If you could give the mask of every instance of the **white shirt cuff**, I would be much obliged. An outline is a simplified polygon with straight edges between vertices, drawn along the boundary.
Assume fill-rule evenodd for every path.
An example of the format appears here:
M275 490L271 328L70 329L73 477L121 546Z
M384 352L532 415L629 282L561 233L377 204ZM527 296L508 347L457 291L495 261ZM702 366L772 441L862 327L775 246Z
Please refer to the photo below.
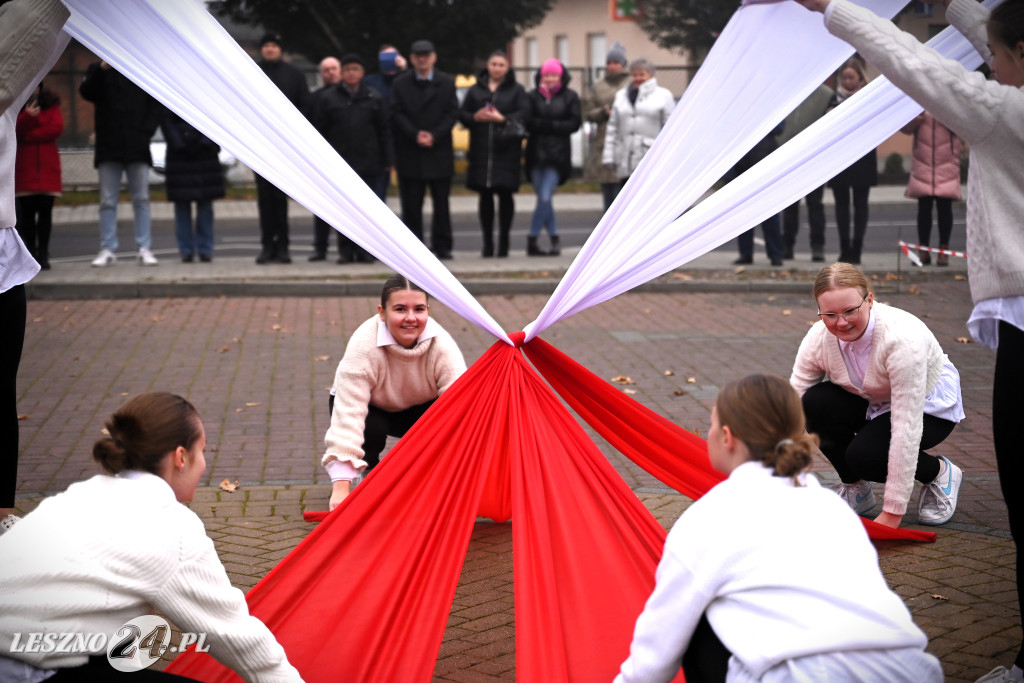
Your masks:
M330 477L332 482L344 480L350 481L360 477L360 471L352 465L351 461L340 461L335 459L328 462L324 465L325 469Z

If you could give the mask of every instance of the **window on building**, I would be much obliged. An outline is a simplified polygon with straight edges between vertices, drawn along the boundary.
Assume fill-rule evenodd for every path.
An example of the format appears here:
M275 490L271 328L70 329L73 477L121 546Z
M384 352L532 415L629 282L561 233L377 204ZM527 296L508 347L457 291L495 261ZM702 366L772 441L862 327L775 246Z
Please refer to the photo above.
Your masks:
M538 39L535 37L526 38L526 50L527 66L534 68L539 68L540 64Z
M591 33L587 35L588 47L588 62L587 66L590 68L592 80L598 80L603 74L607 52L607 41L604 33Z
M557 59L563 64L567 66L569 65L569 38L565 35L558 35L555 39L555 54Z

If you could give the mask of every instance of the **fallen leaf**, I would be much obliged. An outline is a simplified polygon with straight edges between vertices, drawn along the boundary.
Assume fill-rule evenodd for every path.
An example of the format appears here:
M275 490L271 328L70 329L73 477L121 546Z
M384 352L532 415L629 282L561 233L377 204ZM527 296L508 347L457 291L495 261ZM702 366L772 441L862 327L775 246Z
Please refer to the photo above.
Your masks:
M930 596L934 599L939 600L948 600L948 598L939 594L933 594Z
M958 274L954 276L955 281L956 280L967 280L966 276L961 274Z
M26 420L29 418L29 414L19 414L16 418L20 421Z
M324 355L320 356L316 356L314 360L319 362L320 361L326 361L330 359L330 355Z
M921 293L917 285L910 285L909 289L908 287L908 292L911 294L917 295Z
M963 336L955 338L957 343L968 344L972 343L972 339L969 337Z
M669 370L665 370L664 372L664 376L674 376L675 373L673 371Z
M130 394L127 392L121 392L120 395L122 397L126 397Z
M674 273L671 277L676 280L689 281L693 279L691 275L684 273Z
M885 276L886 281L897 281L901 279L900 275L891 272L887 272Z
M234 337L231 341L235 343L239 343L243 342L243 339L242 338Z
M225 479L218 485L220 489L227 492L233 492L237 490L239 486L237 479L232 485L231 480Z
M792 313L791 309L783 309L781 313L784 316L788 316L792 315Z
M740 274L744 273L746 269L745 268L744 266L740 266L734 269L734 274Z
M218 353L225 353L230 351L231 350L230 346L226 346L219 348L215 351Z
M624 393L632 395L637 393L637 391L633 389L626 388L622 390Z
M235 411L237 413L243 412L244 409L242 408L236 408Z
M777 297L773 295L771 296L769 296L767 300L770 302L773 302L777 300Z
M163 316L154 316L151 318L152 322L161 322L163 318L161 317Z
M643 311L644 314L650 314L652 311L652 309L648 308L643 309Z
M684 396L688 394L688 392L684 390L675 390L672 395L679 396Z
M254 407L262 405L262 403L260 402L246 402L245 405L247 407Z
M44 318L40 317L33 319L33 322L38 323L43 322L44 320Z
M277 324L276 324L272 326L272 329L275 331L279 331L283 330L283 327L281 325Z
M636 383L629 377L627 376L615 376L609 380L614 383L626 384L631 385Z
M697 381L695 377L688 377L686 381L692 384L697 382L695 381Z

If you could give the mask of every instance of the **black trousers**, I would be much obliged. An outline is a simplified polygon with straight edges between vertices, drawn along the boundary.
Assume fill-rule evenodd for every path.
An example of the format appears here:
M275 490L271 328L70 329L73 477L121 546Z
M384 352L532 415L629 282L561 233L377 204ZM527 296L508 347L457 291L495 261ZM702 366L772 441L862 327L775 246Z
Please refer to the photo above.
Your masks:
M10 508L14 506L19 448L19 431L16 383L24 342L27 313L26 295L24 285L18 285L0 294L0 327L3 331L0 335L0 508Z
M435 402L432 400L425 403L411 407L403 411L391 412L383 410L370 403L364 429L364 440L362 447L364 454L363 460L368 464L364 472L364 476L379 464L379 457L385 446L387 437L392 436L401 438L430 407ZM335 398L332 394L329 398L329 410L332 417Z
M923 246L929 246L930 237L932 228L932 204L936 206L939 232L939 246L944 246L949 244L953 224L952 199L928 196L918 198L917 226L919 243Z
M90 657L85 665L78 667L58 669L54 675L44 680L54 683L97 683L101 681L123 681L127 683L186 683L196 681L196 679L189 678L150 669L132 672L122 672L112 668L105 655Z
M52 211L55 197L48 195L36 194L16 198L16 205L17 221L16 228L23 241L34 258L40 262L48 260L48 249L52 228Z
M449 208L449 198L451 178L421 179L399 176L399 185L402 219L405 224L418 239L425 242L423 230L422 207L426 192L429 186L433 210L430 245L435 254L447 256L451 254L453 243L451 222Z
M494 238L495 194L498 198L498 212L499 226L498 247L497 252L499 256L506 256L508 252L510 233L515 210L513 192L508 189L490 189L479 191L478 211L483 239L483 254L488 257L494 253Z
M860 264L863 241L869 217L868 202L870 186L860 186L840 185L833 182L832 189L835 202L835 212L840 244L840 261ZM851 190L853 201L853 234L851 240L850 229L850 202Z
M1020 438L1018 430L1024 404L1020 389L1024 376L1024 331L1002 320L999 324L999 337L993 386L993 402L992 417L995 452L1000 485L1008 513L1010 530L1016 545L1016 573L1019 607L1024 615L1024 554L1021 549L1024 538L1024 500L1016 489L1016 485L1024 474L1024 461L1021 454ZM1024 668L1024 642L1016 658L1015 664Z
M288 195L271 183L257 174L255 178L257 191L259 221L262 249L272 254L287 252L289 246Z
M888 455L891 436L891 413L885 413L867 421L865 416L869 404L867 400L849 392L832 382L823 382L810 388L802 397L808 432L816 433L821 440L820 449L830 461L844 483L855 483L859 481L886 482L888 469ZM923 483L930 483L939 475L940 459L923 451L940 444L951 432L957 423L925 414L915 479Z
M826 219L823 200L824 187L819 187L808 194L804 199L807 206L810 244L812 248L819 247L823 248L825 243L825 231ZM783 241L786 247L792 248L795 244L800 224L800 202L798 201L783 210Z

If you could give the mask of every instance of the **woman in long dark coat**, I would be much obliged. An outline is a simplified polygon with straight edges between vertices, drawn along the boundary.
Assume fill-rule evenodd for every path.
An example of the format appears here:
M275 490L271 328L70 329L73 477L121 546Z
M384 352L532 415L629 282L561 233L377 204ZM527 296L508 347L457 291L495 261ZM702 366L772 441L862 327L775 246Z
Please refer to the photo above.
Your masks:
M196 253L201 262L211 262L214 243L213 228L214 219L213 200L225 196L225 185L224 174L218 158L219 146L172 112L166 110L161 123L167 145L166 152L166 188L168 200L174 202L176 236L182 261L187 263L193 261ZM192 202L197 204L194 224L192 217Z
M466 93L458 118L470 133L469 164L466 183L467 187L479 193L479 215L483 239L482 255L489 258L495 254L493 234L495 193L499 201L499 230L497 257L508 256L509 238L514 212L513 194L519 189L522 158L522 142L530 109L525 89L516 82L514 73L504 52L498 49L489 57L486 68L478 75L476 84Z

